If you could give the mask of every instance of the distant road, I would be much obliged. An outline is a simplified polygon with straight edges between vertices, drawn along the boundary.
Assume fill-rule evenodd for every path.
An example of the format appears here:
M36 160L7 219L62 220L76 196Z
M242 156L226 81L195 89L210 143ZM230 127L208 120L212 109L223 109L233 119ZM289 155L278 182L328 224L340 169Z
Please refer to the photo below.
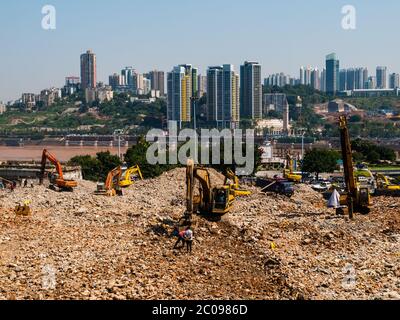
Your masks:
M82 155L88 155L95 156L97 152L109 151L113 154L118 155L118 147L102 147L104 146L94 147L87 146L81 147L73 146L69 147L61 146L44 146L30 146L16 147L0 146L0 161L41 161L42 152L45 148L55 155L59 161L66 162L75 156ZM128 150L125 147L120 149L123 154Z

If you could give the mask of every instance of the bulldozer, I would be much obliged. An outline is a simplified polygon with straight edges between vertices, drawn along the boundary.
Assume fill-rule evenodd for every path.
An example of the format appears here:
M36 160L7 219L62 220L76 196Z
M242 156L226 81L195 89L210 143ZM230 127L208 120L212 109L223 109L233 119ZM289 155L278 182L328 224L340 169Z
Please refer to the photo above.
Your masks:
M24 201L24 203L23 204L19 204L16 206L14 211L16 215L23 216L29 216L32 214L30 206L30 201Z
M121 177L122 173L122 169L120 165L109 172L106 179L105 183L98 183L97 185L97 189L95 192L96 195L103 195L111 197L118 195L122 196L122 191L120 186L119 184Z
M41 169L39 181L42 186L44 179L47 160L49 160L56 168L56 173L50 174L50 184L49 188L55 191L64 192L62 191L71 192L78 186L77 182L73 180L68 180L64 179L61 163L56 159L57 158L45 149L44 148L42 155Z
M195 165L193 160L188 160L186 171L186 212L181 221L183 221L183 225L191 225L193 214L200 213L200 214L215 218L219 218L228 213L232 209L235 198L231 191L231 185L225 185L221 187L212 187L209 171L204 167ZM197 194L195 194L196 181L198 183Z
M372 205L370 192L368 187L365 187L357 183L357 179L354 172L354 167L352 150L348 126L347 117L345 116L340 116L339 121L340 136L344 171L346 188L345 193L341 195L340 204L347 207L349 212L349 217L353 220L354 213L369 214L371 205ZM342 213L342 209L338 208L338 213Z
M231 193L234 197L238 197L247 196L251 195L251 192L247 190L241 189L239 182L239 179L232 170L228 168L225 173L225 180L224 185L226 186L230 186Z
M119 183L120 187L125 188L129 187L134 184L135 180L135 177L141 180L143 180L143 176L140 168L138 165L128 168L128 169L122 173L121 179Z

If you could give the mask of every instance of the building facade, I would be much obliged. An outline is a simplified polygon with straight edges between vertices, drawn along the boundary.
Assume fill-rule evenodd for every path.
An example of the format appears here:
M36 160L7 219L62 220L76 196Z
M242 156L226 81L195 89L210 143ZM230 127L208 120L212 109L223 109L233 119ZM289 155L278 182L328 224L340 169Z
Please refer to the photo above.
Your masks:
M83 90L87 89L88 88L95 88L97 83L97 74L96 59L96 55L90 50L89 49L86 53L82 54L80 58L81 74L81 86Z
M333 53L326 56L326 92L330 94L334 94L338 91L339 87L339 70L340 64L335 53Z
M192 108L193 103L192 102L193 98L196 97L196 89L193 85L193 80L195 76L197 79L197 69L193 68L192 65L185 64L174 67L172 71L167 74L167 90L168 94L167 111L167 121L175 121L179 123L181 128L182 123L191 122Z
M241 118L246 118L256 120L262 119L262 95L261 72L261 65L257 62L250 62L246 61L241 67L240 74L240 114Z
M149 78L151 82L151 90L159 91L160 95L163 96L165 95L165 72L161 71L155 70L150 72L149 73Z
M376 70L376 83L377 89L386 89L387 87L387 67L378 66Z
M394 89L399 88L400 86L400 75L397 73L392 73L389 78L389 88Z
M216 123L218 128L237 128L240 119L239 110L240 109L239 102L239 77L237 73L235 73L233 65L226 64L226 65L214 67L209 67L207 74L207 120L210 122Z

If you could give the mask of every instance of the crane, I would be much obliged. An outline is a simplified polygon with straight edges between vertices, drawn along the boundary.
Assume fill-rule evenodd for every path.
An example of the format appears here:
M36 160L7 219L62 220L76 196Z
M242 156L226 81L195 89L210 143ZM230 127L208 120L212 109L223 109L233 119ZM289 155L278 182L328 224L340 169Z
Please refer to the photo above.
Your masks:
M349 215L352 220L353 216L353 213L356 212L364 214L368 214L370 210L371 203L371 199L370 194L368 187L362 187L356 182L356 178L354 172L354 168L351 143L347 120L346 116L340 116L339 120L339 124L341 144L343 162L345 178L346 188L346 194L341 199L341 204L347 205L349 211Z
M51 174L50 179L50 189L57 191L66 191L70 192L79 185L75 180L68 180L64 179L61 163L56 159L57 158L45 149L44 148L42 155L41 169L39 181L42 186L44 178L47 160L49 160L56 168L56 174Z
M189 160L187 164L186 173L186 183L187 187L186 194L186 212L183 218L185 225L191 225L192 215L199 212L201 214L217 217L221 217L227 213L232 209L235 198L232 194L230 185L226 185L221 187L212 187L209 171L206 168L195 165L193 160ZM198 194L195 196L195 187L196 181L199 183Z
M105 183L100 183L97 185L97 189L95 193L95 194L99 195L103 195L110 196L110 197L118 195L122 195L119 184L120 179L122 174L122 169L120 165L109 172L106 179Z
M137 164L136 166L132 166L132 167L127 169L122 175L119 185L121 186L119 187L125 188L130 186L134 184L134 179L132 179L132 175L134 175L140 179L141 180L143 180L143 176L140 168Z
M252 193L248 190L244 190L240 188L239 179L232 170L228 168L225 173L225 180L224 185L228 186L229 185L231 189L231 193L236 197L243 196L248 196ZM228 182L230 181L231 183Z

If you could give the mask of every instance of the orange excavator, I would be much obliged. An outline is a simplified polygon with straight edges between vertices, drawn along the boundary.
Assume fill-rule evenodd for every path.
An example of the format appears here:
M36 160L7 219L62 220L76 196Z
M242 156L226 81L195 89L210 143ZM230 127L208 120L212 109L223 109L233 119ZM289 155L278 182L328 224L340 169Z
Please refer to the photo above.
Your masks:
M103 195L112 197L117 195L121 196L122 195L122 191L120 186L119 183L121 179L122 174L122 170L121 166L119 166L109 172L107 177L105 183L98 183L97 185L97 189L95 192L96 195Z
M40 185L42 185L44 180L47 160L49 160L56 168L56 174L50 174L50 184L49 188L55 191L63 191L72 192L75 187L79 186L77 182L73 180L68 180L64 179L61 163L56 159L56 157L50 153L45 149L43 151L42 158L40 178Z

